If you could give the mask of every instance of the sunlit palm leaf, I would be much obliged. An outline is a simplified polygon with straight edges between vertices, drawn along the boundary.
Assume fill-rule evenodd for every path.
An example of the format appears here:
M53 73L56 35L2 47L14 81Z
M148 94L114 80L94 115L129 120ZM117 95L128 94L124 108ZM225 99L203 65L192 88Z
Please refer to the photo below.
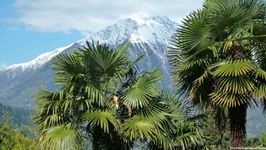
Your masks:
M148 106L144 108L139 110L140 111L138 115L140 115L144 119L148 121L154 125L154 127L158 130L158 134L159 132L164 133L166 129L167 128L171 127L170 118L175 115L173 114L169 111L169 106L167 105L163 105L159 102L161 101L157 101L154 99Z
M129 140L133 141L137 139L144 140L153 140L159 138L160 136L156 129L156 128L153 123L152 124L149 120L145 120L145 118L140 116L134 116L124 124L123 123L122 127L120 131L120 134L125 137L131 139Z
M56 150L65 149L77 149L82 143L82 136L79 130L76 130L75 127L70 124L66 124L66 125L55 126L45 130L43 135L41 138L41 145L46 149L52 149Z
M237 94L233 93L229 93L221 90L217 90L210 94L210 96L213 102L214 103L220 106L229 107L236 107L244 104L248 104L251 99L251 97L250 93Z
M257 69L256 72L256 79L258 77L264 79L262 80L266 80L266 72L265 71L261 69Z
M83 116L84 121L88 122L89 125L100 126L100 128L104 130L104 132L109 133L110 127L115 128L115 129L118 128L118 122L113 111L111 110L97 110L97 111L90 112L92 111L87 111Z
M119 72L123 71L124 67L125 69L125 64L130 64L130 60L127 56L126 58L125 52L129 46L131 44L128 42L124 45L121 46L115 50L109 48L107 45L103 44L103 45L96 44L95 45L93 41L91 44L87 43L87 47L83 47L85 48L80 51L83 51L83 56L85 63L85 67L90 70L93 76L98 77L98 78L106 74L108 76L114 76Z
M155 83L161 80L162 80L162 74L158 69L154 69L149 72L145 72L142 76L139 77L129 90L125 92L125 93L122 97L122 101L126 104L130 106L134 109L135 108L140 108L144 107L148 105L153 96L159 93L159 89L157 85Z
M224 91L225 92L229 92L235 94L241 94L248 93L254 91L255 87L255 85L254 81L253 81L248 78L242 77L244 76L241 76L237 77L227 77L221 78L218 80L217 81L217 88Z
M252 61L248 60L237 60L235 61L231 60L230 62L230 60L226 62L222 62L216 65L219 67L213 72L214 76L221 76L219 77L230 76L235 77L237 76L246 75L251 72L255 71L256 67L256 66Z

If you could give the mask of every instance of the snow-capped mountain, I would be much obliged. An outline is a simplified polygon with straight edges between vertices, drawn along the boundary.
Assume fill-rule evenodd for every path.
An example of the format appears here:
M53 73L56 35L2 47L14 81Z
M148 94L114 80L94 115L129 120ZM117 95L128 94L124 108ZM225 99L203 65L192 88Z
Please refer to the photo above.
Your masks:
M159 46L156 44L163 44L166 46L170 38L177 27L177 24L173 22L166 17L156 17L132 17L118 21L117 23L102 30L98 32L79 41L64 47L58 48L53 51L44 53L40 55L36 58L30 61L25 63L15 64L8 67L4 70L21 70L22 72L28 69L36 69L40 67L44 64L49 61L55 56L68 49L72 46L76 44L85 45L85 41L98 41L101 43L106 43L112 47L116 46L129 39L131 43L139 46L143 43L146 43L152 46ZM154 52L159 54L163 60L165 57L165 51L154 50Z
M71 43L71 45L64 47L58 48L51 52L47 52L38 56L38 57L28 62L19 64L15 64L10 66L5 69L6 70L13 70L20 69L22 72L26 70L27 69L36 69L41 66L48 61L49 61L55 56L59 54L66 49L72 45Z
M83 43L84 41L88 41L92 40L99 41L103 43L107 43L114 46L119 44L129 39L132 43L152 43L150 44L162 43L167 44L174 31L176 30L177 26L177 24L170 20L166 17L160 17L156 16L158 17L133 17L125 19L118 21L115 25L109 26L106 28L80 41L80 43Z
M50 66L50 60L55 56L61 53L66 53L79 47L85 45L86 41L99 41L99 43L105 43L113 48L128 40L131 42L131 46L128 51L132 59L134 59L144 52L148 50L149 52L139 64L139 68L142 70L150 69L156 67L161 68L165 76L165 82L164 84L169 86L170 82L166 57L166 53L167 45L172 35L175 31L177 27L177 24L166 17L161 17L158 16L154 17L130 17L119 21L115 24L107 27L96 33L84 38L65 47L55 49L54 51L48 52L41 55L29 62L12 65L5 69L0 71L0 103L5 103L17 106L23 107L27 106L31 107L34 103L29 95L31 95L39 87L40 83L45 86L49 90L53 90L57 88L53 83L53 71Z
M150 52L138 64L139 68L143 70L150 69L154 67L160 67L164 75L165 79L162 84L166 87L171 84L166 56L166 51L168 43L177 27L177 23L170 20L166 17L161 17L157 16L155 17L132 17L118 21L116 24L107 27L98 32L65 47L55 49L54 51L48 52L41 55L29 62L12 65L4 70L0 70L0 103L8 104L21 107L33 108L34 103L30 95L34 94L41 84L48 90L54 90L58 88L53 82L53 76L54 72L50 66L50 60L55 56L61 53L66 53L72 50L74 50L83 45L88 41L98 41L101 43L105 43L114 48L118 45L128 40L132 43L130 48L128 51L132 60L147 50ZM256 115L262 113L258 110L254 110L251 114L249 112L247 126L249 136L250 135L257 135L260 133L266 122L261 115Z

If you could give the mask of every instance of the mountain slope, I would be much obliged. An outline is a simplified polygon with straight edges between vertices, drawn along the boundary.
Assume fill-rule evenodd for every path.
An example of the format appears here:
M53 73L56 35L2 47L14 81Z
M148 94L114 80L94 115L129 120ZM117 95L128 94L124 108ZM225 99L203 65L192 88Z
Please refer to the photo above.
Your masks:
M74 43L62 49L63 48L57 49L52 52L46 53L41 55L35 59L27 63L17 64L13 65L9 67L4 70L0 71L0 103L7 104L18 107L29 107L33 109L34 103L31 97L34 94L41 84L45 86L50 90L55 90L56 86L53 83L53 75L54 71L50 68L50 61L53 57L62 52L76 48L81 45Z
M13 107L5 105L4 105L0 103L0 123L6 121L4 117L6 113L7 112L10 118L7 119L12 119L11 121L16 125L20 127L24 125L33 126L33 124L30 119L30 117L36 112L32 110L22 109L24 108Z
M170 80L167 69L168 67L166 57L166 52L167 44L173 33L177 29L177 24L166 17L161 17L158 16L154 17L133 17L121 20L114 24L94 34L74 43L62 48L59 48L51 52L46 53L27 63L17 64L11 66L4 70L0 71L0 103L23 107L33 107L34 104L30 96L35 93L36 89L40 86L40 83L45 86L49 90L54 90L57 88L53 83L53 71L50 66L50 60L59 53L66 53L79 47L85 45L86 41L97 41L108 44L110 47L114 48L120 44L128 40L132 43L130 49L128 50L130 58L134 59L148 49L149 52L138 65L141 71L142 70L150 69L156 67L161 68L165 76L165 82L161 82L166 86L169 86Z

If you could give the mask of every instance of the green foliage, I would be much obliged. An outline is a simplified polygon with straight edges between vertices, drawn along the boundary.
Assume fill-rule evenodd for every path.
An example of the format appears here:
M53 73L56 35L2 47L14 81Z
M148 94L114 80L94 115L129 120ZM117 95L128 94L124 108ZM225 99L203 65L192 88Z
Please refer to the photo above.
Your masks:
M266 147L266 134L264 133L263 133L257 137L252 138L248 138L246 144L247 148L248 146L251 147L262 147L260 148Z
M16 127L13 124L12 119L6 111L4 118L5 118L6 123L0 123L0 149L3 150L26 150L30 149L34 150L36 148L35 141L33 138L27 136L23 130L22 128Z
M174 81L179 86L179 90L189 96L195 102L200 102L200 99L214 103L219 106L235 107L249 102L250 96L243 93L258 93L259 98L265 94L263 91L257 91L259 86L257 82L265 79L265 71L258 64L255 60L259 62L266 56L261 54L264 49L263 46L266 38L260 28L253 29L254 24L265 25L261 21L265 16L262 11L266 8L261 0L252 1L234 0L223 0L221 1L206 1L202 9L193 12L184 19L183 25L178 28L171 45L171 50L168 51L170 61L173 65L173 70L175 74ZM247 96L239 97L242 93ZM209 81L214 84L212 86ZM260 57L256 57L258 54Z
M202 8L189 14L183 21L182 25L178 27L177 31L174 35L168 53L173 72L173 80L177 86L179 91L196 105L199 104L201 108L210 107L214 110L221 107L229 109L231 136L231 141L243 140L234 144L243 142L245 134L246 111L247 107L253 103L257 99L261 99L265 105L266 86L265 61L266 55L265 51L266 35L265 29L266 7L266 1L260 0L206 0ZM215 116L216 120L222 116ZM240 118L240 121L235 121Z
M45 132L44 133L43 138L41 142L45 143L43 147L45 149L75 149L79 147L79 143L81 143L82 137L81 138L81 133L76 131L74 126L73 128L70 123L65 125L64 125L48 128L50 129Z
M5 120L6 119L2 117L6 115L5 114L7 111L9 115L12 116L12 120L14 121L14 124L21 126L25 125L32 126L33 126L33 124L30 119L30 118L35 112L32 110L28 110L21 108L17 107L13 107L6 105L4 105L0 103L0 122L4 122Z
M217 110L214 110L210 108L206 109L201 112L205 115L200 120L201 129L205 136L207 136L206 143L205 145L207 145L212 149L222 149L227 150L225 149L230 149L230 128L229 123L228 110L221 108L217 108Z
M33 97L38 106L38 112L34 119L36 125L38 125L41 136L40 139L40 144L43 148L54 149L62 149L69 147L76 149L86 145L91 141L93 149L129 149L137 145L144 145L148 148L173 149L180 147L187 148L192 145L203 144L201 139L203 137L195 120L193 121L185 119L183 112L179 110L182 106L175 102L176 96L169 92L162 92L156 83L163 79L162 73L157 69L148 70L140 73L136 70L136 63L143 57L145 53L141 55L135 61L131 62L127 55L126 51L131 44L127 42L115 49L111 49L107 46L92 42L78 51L74 51L69 54L61 54L55 57L52 61L52 67L55 71L54 79L56 84L60 86L62 90L53 92L49 92L42 89Z

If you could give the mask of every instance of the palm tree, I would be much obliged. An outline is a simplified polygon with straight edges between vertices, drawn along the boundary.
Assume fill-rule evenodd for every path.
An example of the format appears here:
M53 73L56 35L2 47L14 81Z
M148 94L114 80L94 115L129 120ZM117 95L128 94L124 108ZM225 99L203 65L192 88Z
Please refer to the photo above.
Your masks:
M189 104L184 104L182 97L177 94L175 94L171 91L163 90L160 94L153 98L152 102L148 106L141 110L141 111L137 116L144 117L140 119L141 122L146 121L152 123L157 121L161 122L160 129L156 129L153 135L156 136L161 135L165 136L155 140L142 142L142 149L162 150L163 149L198 149L199 147L203 148L211 148L211 146L207 145L207 141L210 137L205 136L202 131L202 127L198 120L204 117L200 115L193 115L189 107L186 106ZM133 126L130 131L135 130ZM127 131L121 130L121 132L129 132ZM166 112L169 115L165 115ZM164 117L168 117L163 120ZM139 147L136 149L140 149Z
M160 88L156 83L162 80L162 73L157 68L139 73L135 64L146 54L144 53L133 62L126 56L126 51L131 43L127 42L115 49L111 49L106 45L92 42L80 49L69 54L61 54L55 57L52 61L52 67L55 71L54 79L55 83L61 87L60 91L51 92L41 89L34 97L35 102L39 105L38 112L33 119L38 126L41 136L39 141L44 149L81 149L88 144L90 138L93 149L129 149L138 143L155 147L162 149L173 148L173 141L169 139L172 131L173 115L169 108L169 104L163 102L167 99L162 96ZM186 126L190 128L185 133L193 132L193 134L186 134L183 139L178 139L179 144L183 142L183 147L188 147L190 143L197 144L201 136L196 125L188 122ZM192 138L193 142L189 142ZM182 130L187 129L183 127Z
M266 86L266 67L265 63L266 57L265 53L266 51L266 25L265 21L266 7L266 1L262 0L206 0L202 8L189 14L178 28L173 37L168 53L173 72L173 80L182 94L188 97L195 105L198 104L203 108L210 107L216 110L228 111L230 120L231 142L231 146L244 146L246 131L246 118L247 108L259 99L265 104Z

